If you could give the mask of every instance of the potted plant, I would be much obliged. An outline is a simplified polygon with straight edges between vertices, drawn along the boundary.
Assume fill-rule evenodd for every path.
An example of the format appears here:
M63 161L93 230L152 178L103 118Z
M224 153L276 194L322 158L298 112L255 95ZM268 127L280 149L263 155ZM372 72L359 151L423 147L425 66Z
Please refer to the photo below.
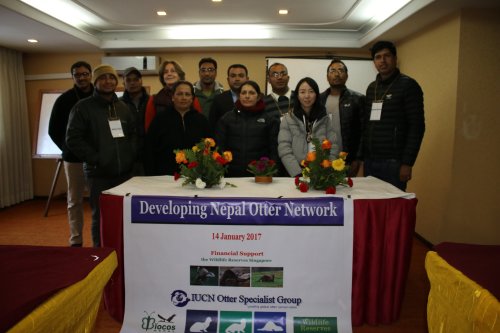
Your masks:
M255 183L271 183L273 175L278 172L277 166L275 161L266 157L262 157L258 160L254 160L249 163L247 171L251 172L255 177Z

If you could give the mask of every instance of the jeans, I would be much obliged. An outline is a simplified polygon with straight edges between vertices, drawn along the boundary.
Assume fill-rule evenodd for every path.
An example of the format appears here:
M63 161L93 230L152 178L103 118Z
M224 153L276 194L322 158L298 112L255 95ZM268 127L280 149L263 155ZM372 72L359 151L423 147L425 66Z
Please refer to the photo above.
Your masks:
M401 162L395 159L379 160L365 159L363 164L364 170L364 176L372 176L378 178L391 184L403 191L406 191L407 183L400 180L400 172Z
M94 247L101 247L100 224L100 206L99 202L101 193L102 192L109 189L119 185L128 180L131 177L128 175L126 176L114 177L110 178L92 177L88 177L87 180L89 186L90 192L90 202L92 214L92 223L91 228L93 244Z
M83 243L83 225L84 221L83 204L83 196L85 188L85 179L83 169L83 163L63 162L67 185L67 204L68 220L70 231L70 236L69 241L70 245L77 245Z

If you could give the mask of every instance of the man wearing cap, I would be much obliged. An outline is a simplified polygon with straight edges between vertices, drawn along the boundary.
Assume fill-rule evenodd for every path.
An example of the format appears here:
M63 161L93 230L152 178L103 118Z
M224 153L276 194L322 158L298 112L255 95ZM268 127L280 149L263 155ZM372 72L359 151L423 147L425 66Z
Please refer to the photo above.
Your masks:
M79 101L72 109L70 114L66 136L66 143L70 150L84 162L84 170L90 190L90 202L92 210L92 237L94 247L100 247L100 224L99 197L102 191L116 186L129 179L136 161L137 148L135 119L128 106L117 98L115 91L118 81L118 77L114 68L108 65L100 65L94 69L93 73L95 90L92 96L84 100Z
M401 73L397 67L397 53L396 48L392 42L380 41L375 43L371 49L372 58L378 73L376 80L367 87L363 131L358 158L363 161L364 175L377 177L405 191L408 182L412 177L412 168L416 160L424 134L425 128L423 97L422 89L414 79Z
M92 95L94 88L91 82L92 76L91 65L84 61L78 61L72 65L70 70L74 83L73 87L62 94L57 98L52 109L48 131L49 135L53 141L61 150L67 185L67 203L68 221L70 229L70 235L69 242L71 247L81 247L83 242L83 226L84 220L83 203L83 199L85 188L85 181L82 160L69 150L65 143L66 131L69 115L72 108L77 102Z
M130 67L123 71L123 83L125 90L123 96L119 99L127 104L135 117L138 145L138 161L142 161L141 154L143 150L145 131L145 111L149 99L149 95L143 86L142 81L142 74L136 67ZM144 175L144 169L142 163L138 163L135 171L134 169L134 175L139 176Z

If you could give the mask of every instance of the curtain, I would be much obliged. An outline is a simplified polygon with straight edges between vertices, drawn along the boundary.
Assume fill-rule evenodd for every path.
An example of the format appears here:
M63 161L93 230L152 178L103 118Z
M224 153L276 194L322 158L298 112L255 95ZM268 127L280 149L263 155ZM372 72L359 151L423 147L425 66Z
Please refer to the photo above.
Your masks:
M33 198L33 183L30 136L24 72L22 60L22 53L0 47L0 163L0 208L5 207Z

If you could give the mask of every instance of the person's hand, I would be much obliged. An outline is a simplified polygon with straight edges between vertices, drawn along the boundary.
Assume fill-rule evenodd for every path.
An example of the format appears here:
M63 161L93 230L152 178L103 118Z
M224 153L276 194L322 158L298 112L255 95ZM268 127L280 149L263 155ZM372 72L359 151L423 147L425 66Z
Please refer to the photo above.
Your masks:
M405 182L411 180L412 176L412 167L408 165L402 164L400 168L400 181Z
M355 161L352 161L349 168L348 175L350 177L356 177L358 173L360 168L361 162L357 160L353 160Z

